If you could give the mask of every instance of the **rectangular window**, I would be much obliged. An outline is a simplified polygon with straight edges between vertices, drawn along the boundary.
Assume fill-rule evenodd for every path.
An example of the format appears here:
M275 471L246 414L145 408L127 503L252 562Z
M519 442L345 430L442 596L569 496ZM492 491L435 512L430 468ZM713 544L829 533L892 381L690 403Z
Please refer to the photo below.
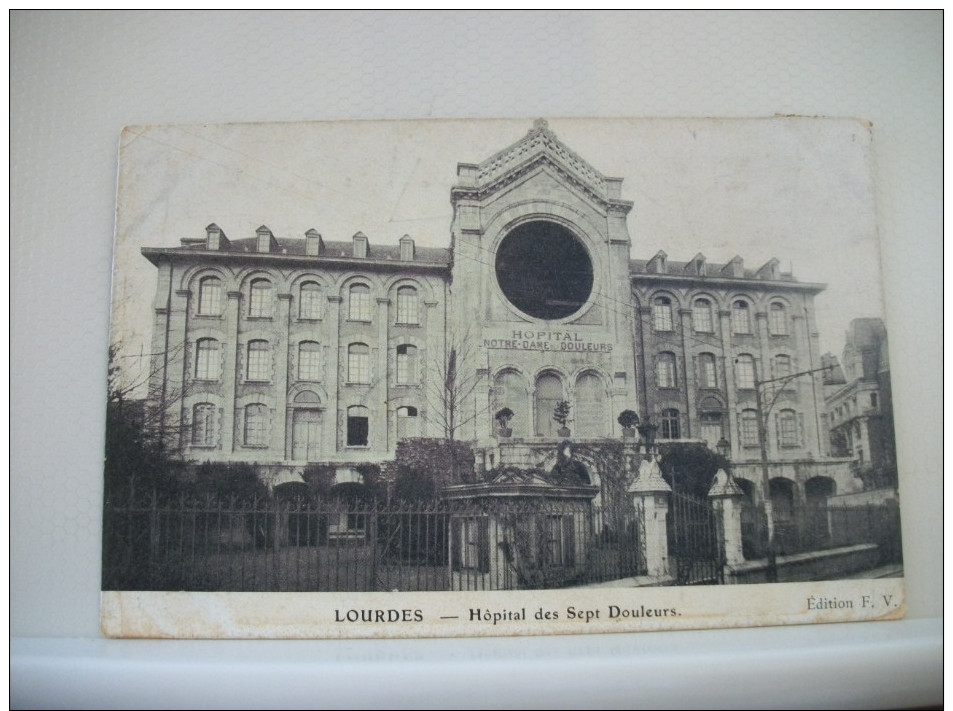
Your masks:
M320 380L321 373L320 364L320 345L315 342L303 342L299 345L298 380Z
M701 354L699 357L699 385L703 388L717 388L717 374L715 357L710 354Z
M749 308L747 303L743 301L738 301L733 304L731 311L731 316L732 332L735 334L751 334Z
M741 430L741 435L742 445L747 447L758 446L759 444L757 417L756 411L750 410L745 410L742 414L740 422Z
M740 389L753 389L755 386L755 369L753 357L749 356L740 356L736 362L736 375L737 387Z
M266 406L262 404L254 404L246 407L245 412L244 444L248 446L266 446L268 443L268 411Z
M779 436L781 447L795 447L799 445L797 416L795 412L790 410L785 410L780 413L779 422Z
M698 299L693 303L692 315L693 329L697 332L712 332L713 328L711 306L709 301L704 299Z
M658 387L663 388L672 388L676 387L677 379L676 381L675 355L668 353L664 353L659 355L657 363L657 371Z
M349 347L348 356L348 383L366 384L370 382L370 355L368 346L353 345Z
M399 384L412 384L415 380L416 362L416 348L411 345L402 345L397 347L396 364L396 382Z
M314 283L306 283L300 288L299 319L316 320L321 318L321 300L322 292L319 286Z
M360 407L349 408L347 420L347 446L368 446L369 426L366 408Z
M253 318L262 318L271 316L271 284L267 281L263 279L252 281L251 288L249 311L249 316Z
M196 446L213 446L215 442L214 420L215 418L215 405L208 403L201 403L194 406L193 411L192 434L192 444Z
M252 381L269 381L271 369L269 344L265 341L251 341L248 346L247 380Z
M397 323L402 324L419 324L418 309L418 299L416 290L411 287L401 287L397 293Z
M371 296L369 287L362 285L353 285L349 292L349 298L348 319L354 321L371 321Z
M655 330L660 331L674 331L671 302L667 299L658 299L653 306L653 321Z
M220 350L219 343L213 339L202 339L198 341L196 351L196 365L195 376L197 380L219 380L221 370L220 361Z
M221 314L222 308L222 287L221 282L216 278L210 277L202 280L200 284L199 301L199 307L198 311L199 315L203 315L216 316Z

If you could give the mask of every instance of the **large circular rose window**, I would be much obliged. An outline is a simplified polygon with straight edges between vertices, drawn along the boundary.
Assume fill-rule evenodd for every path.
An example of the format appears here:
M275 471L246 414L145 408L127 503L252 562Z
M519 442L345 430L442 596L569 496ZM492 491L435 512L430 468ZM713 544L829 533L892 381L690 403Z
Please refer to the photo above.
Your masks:
M547 320L556 320L568 317L580 310L590 297L593 284L593 269L591 260L585 247L569 230L553 222L538 220L519 225L506 235L497 251L495 265L497 280L504 295L520 311L532 317Z

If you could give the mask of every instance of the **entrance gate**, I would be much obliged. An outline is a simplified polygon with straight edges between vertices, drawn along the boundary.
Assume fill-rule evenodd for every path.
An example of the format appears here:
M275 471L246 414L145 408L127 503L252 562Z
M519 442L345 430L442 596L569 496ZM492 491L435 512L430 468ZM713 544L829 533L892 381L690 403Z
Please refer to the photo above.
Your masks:
M720 517L714 511L709 501L673 491L671 510L668 517L667 526L671 571L679 585L720 584L724 582L724 560Z

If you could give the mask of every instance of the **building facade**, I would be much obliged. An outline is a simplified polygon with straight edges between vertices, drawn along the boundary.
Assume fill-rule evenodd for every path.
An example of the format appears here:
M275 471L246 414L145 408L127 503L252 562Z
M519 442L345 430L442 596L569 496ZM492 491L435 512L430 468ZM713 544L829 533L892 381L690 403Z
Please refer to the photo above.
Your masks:
M473 443L477 470L506 465L547 467L556 442L596 443L623 436L616 417L627 408L657 425L662 440L730 443L735 472L753 498L760 496L760 447L756 416L756 386L769 402L766 445L779 495L797 502L820 490L843 494L859 487L844 458L831 458L822 417L824 402L813 301L824 285L800 282L780 270L776 259L752 271L737 257L727 264L709 264L701 253L687 262L669 261L664 251L646 260L632 260L627 218L633 203L622 198L622 179L604 176L561 142L541 120L521 140L478 164L461 163L451 193L450 249L418 248L408 235L385 247L357 232L350 242L327 242L313 229L300 238L277 237L264 225L251 237L230 241L216 224L175 248L146 248L142 253L158 268L150 405L163 409L168 442L189 461L252 461L276 482L311 462L338 466L338 481L353 480L355 464L391 460L401 438L448 436ZM569 403L569 422L558 423L552 415L559 402ZM513 413L504 437L494 416L505 408Z
M860 318L852 320L846 335L842 363L838 364L836 357L828 354L825 358L835 364L834 375L826 385L825 414L829 431L830 455L840 457L849 457L854 471L864 483L864 489L897 488L897 469L886 329L880 318Z

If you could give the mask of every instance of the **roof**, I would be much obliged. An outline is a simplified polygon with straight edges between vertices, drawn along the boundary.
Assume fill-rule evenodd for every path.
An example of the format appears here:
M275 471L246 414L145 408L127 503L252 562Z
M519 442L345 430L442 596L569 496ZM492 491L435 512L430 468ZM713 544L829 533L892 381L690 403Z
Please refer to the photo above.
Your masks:
M294 238L276 238L277 247L268 252L258 252L256 237L231 240L220 250L211 250L206 248L204 240L171 248L143 248L143 254L152 261L160 254L178 255L199 254L207 257L232 254L271 258L290 257L298 257L316 261L345 260L349 262L357 261L363 263L397 262L406 265L447 267L451 264L450 249L415 246L413 260L400 260L400 244L384 245L369 243L366 258L353 257L353 241L323 241L323 247L319 255L307 255L306 239Z
M689 261L666 260L666 270L660 273L649 270L648 266L654 259L629 259L630 278L674 281L697 280L725 282L759 282L818 292L826 288L826 284L803 282L798 281L791 273L778 272L775 278L769 278L761 274L763 267L757 269L743 268L743 276L734 276L731 269L726 268L739 258L723 263L702 262L700 272L696 271L698 260L697 256Z

